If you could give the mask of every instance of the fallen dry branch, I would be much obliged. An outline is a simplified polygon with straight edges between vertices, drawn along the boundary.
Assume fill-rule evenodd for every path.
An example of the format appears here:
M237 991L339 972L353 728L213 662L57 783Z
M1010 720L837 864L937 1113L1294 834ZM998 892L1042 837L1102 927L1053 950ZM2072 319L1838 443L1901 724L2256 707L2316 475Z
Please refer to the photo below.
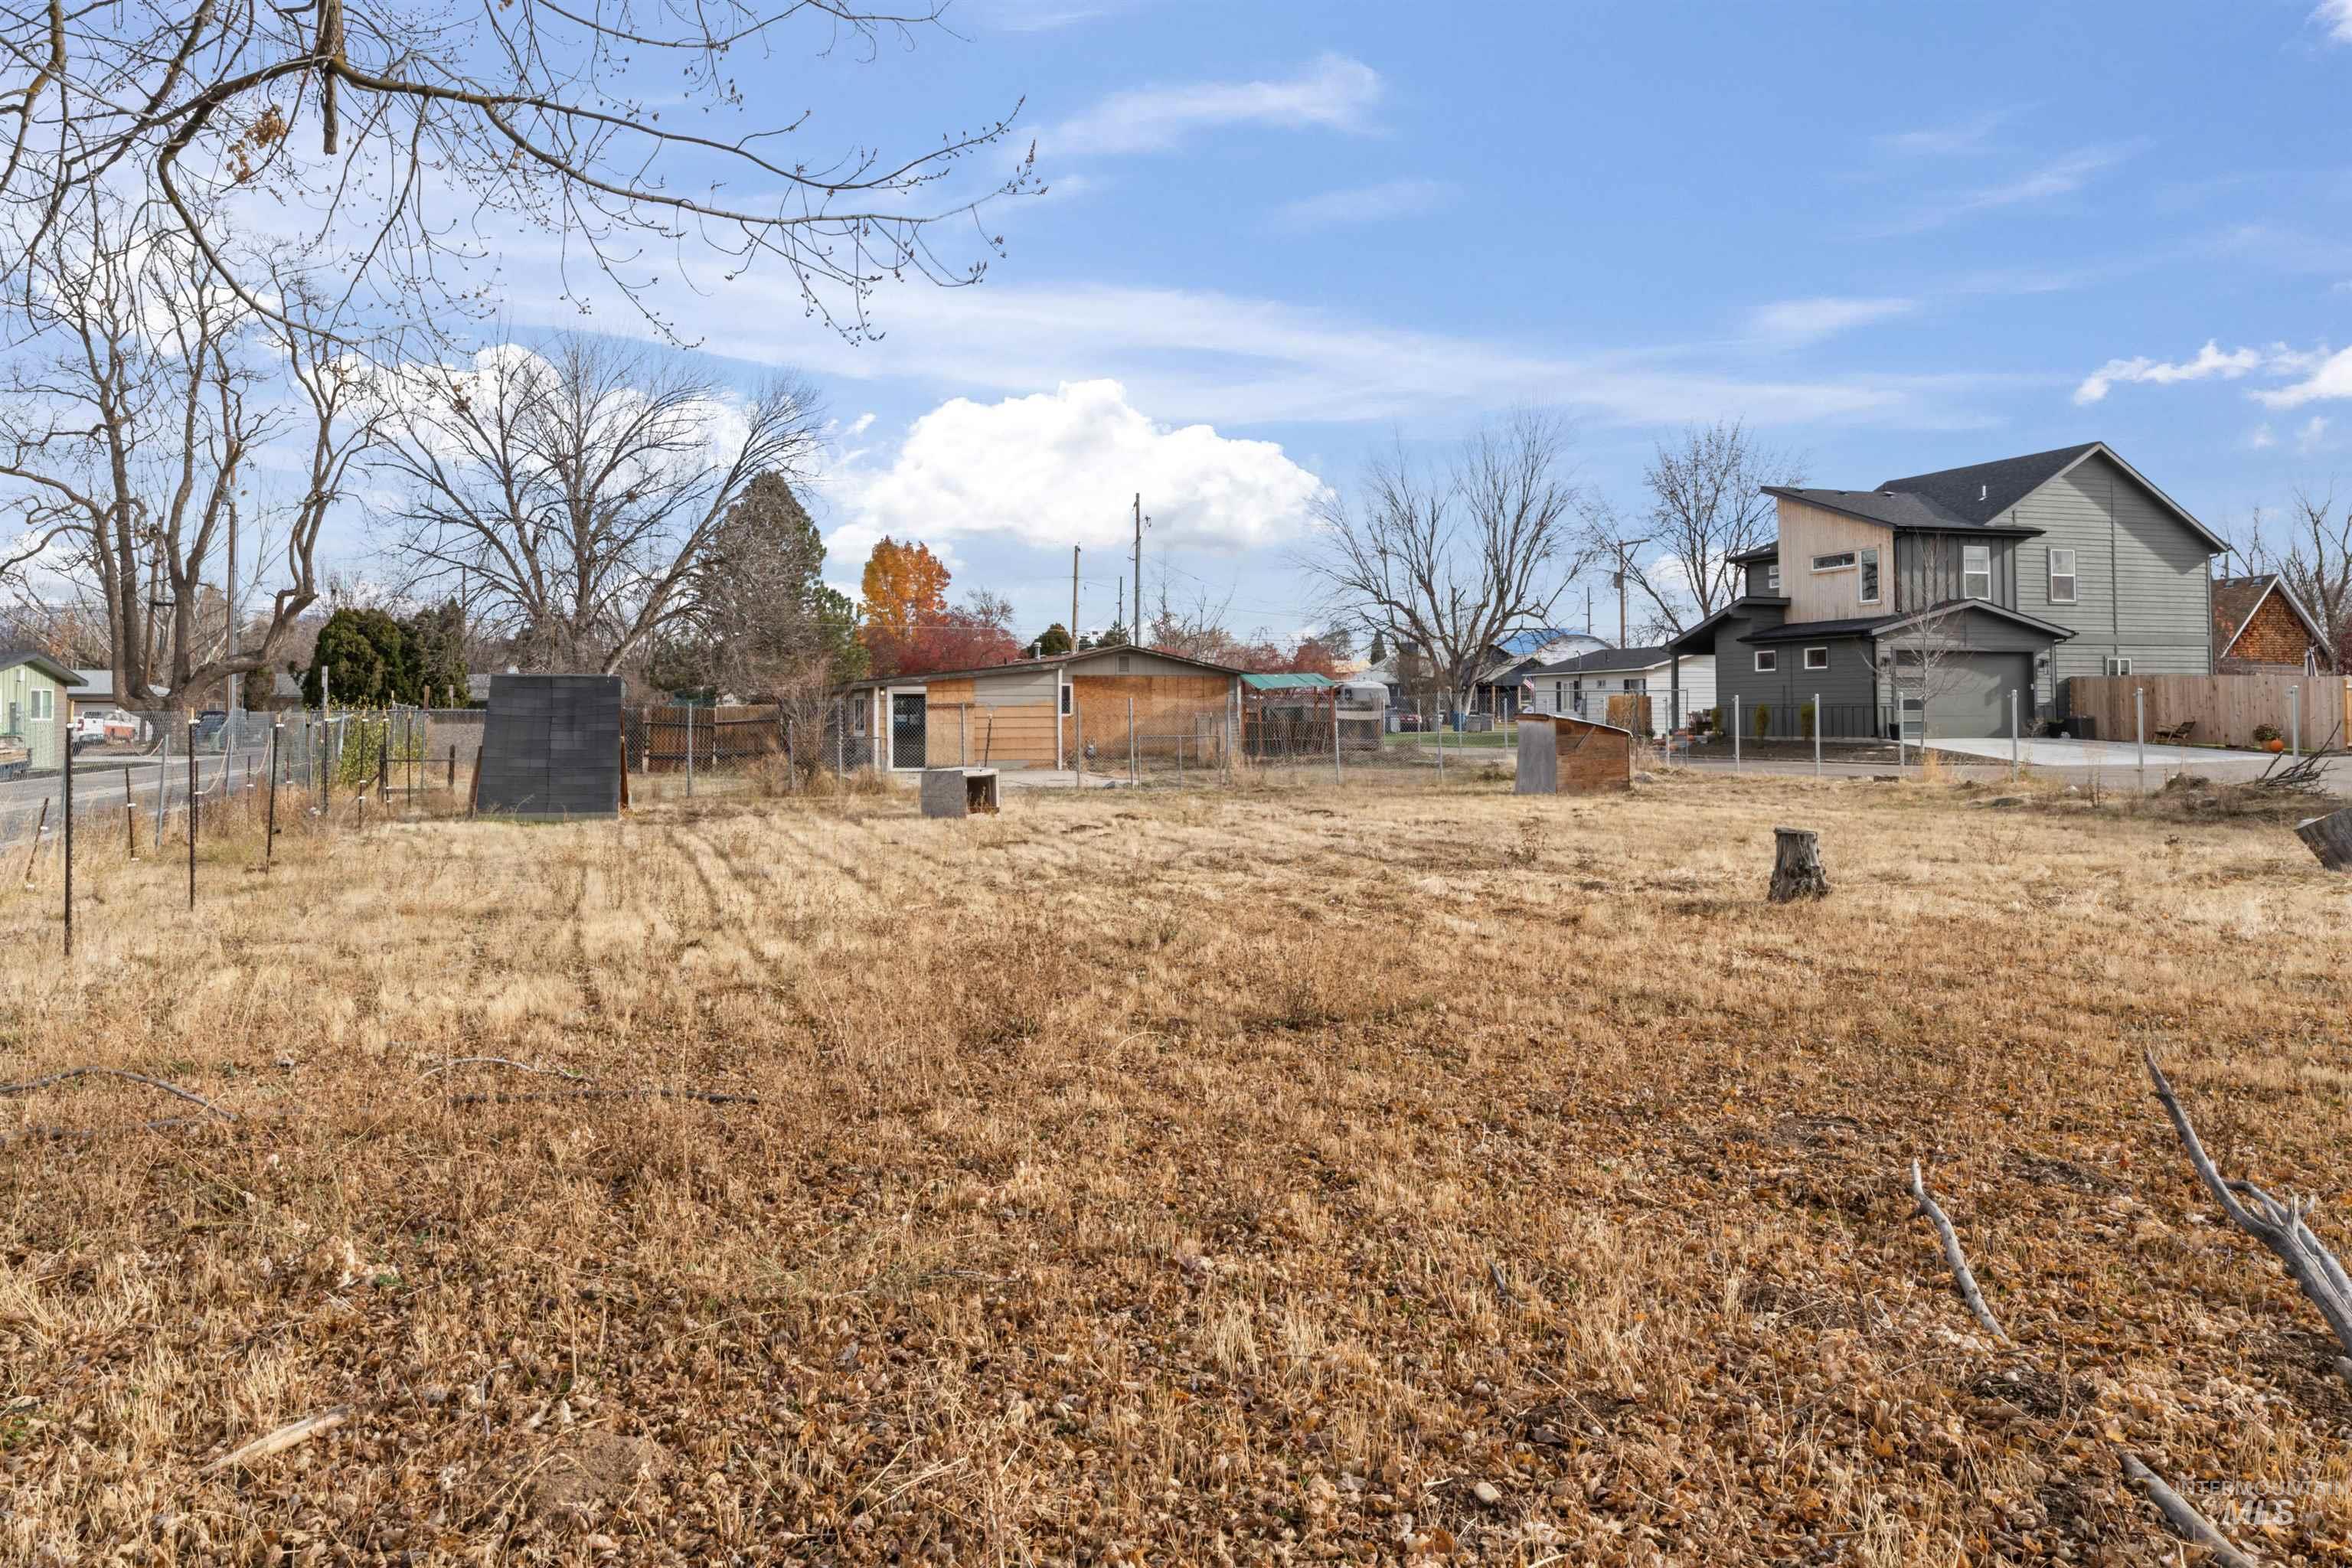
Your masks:
M2214 1553L2214 1560L2225 1568L2259 1568L2256 1560L2235 1546L2137 1457L2127 1453L2123 1456L2123 1467L2127 1477L2142 1488L2179 1536Z
M2316 1210L2316 1199L2292 1198L2284 1204L2250 1182L2223 1179L2202 1146L2187 1114L2150 1050L2145 1050L2143 1058L2157 1092L2195 1170L2234 1224L2271 1249L2326 1321L2341 1350L2352 1353L2352 1283L2338 1260L2308 1226L2306 1217ZM2252 1199L2252 1210L2239 1199Z
M69 1140L88 1140L116 1133L152 1131L212 1124L206 1118L192 1116L148 1120L120 1128L93 1129L45 1125L29 1126L0 1133L0 1147L21 1142L62 1142Z
M129 1070L85 1065L16 1083L0 1085L0 1096L23 1093L58 1083L88 1076L109 1076L153 1088L197 1105L225 1121L235 1121L235 1115L202 1097L169 1082Z
M1945 1256L1962 1298L1980 1324L1999 1340L2007 1337L1984 1300L1951 1222L1926 1189L1919 1163L1915 1160L1911 1166L1910 1189L1921 1212L1931 1221L1938 1232Z
M634 1089L586 1089L574 1090L509 1093L475 1092L449 1097L448 1103L456 1105L621 1099L669 1099L695 1100L713 1104L761 1104L758 1096L702 1090L654 1088Z
M248 1466L341 1426L351 1415L350 1406L336 1406L284 1426L204 1465L198 1474L210 1475L233 1467Z
M495 1065L533 1074L556 1077L573 1081L586 1081L586 1076L560 1068L541 1067L499 1057L478 1056L455 1058L429 1069L420 1075L419 1082L465 1065Z

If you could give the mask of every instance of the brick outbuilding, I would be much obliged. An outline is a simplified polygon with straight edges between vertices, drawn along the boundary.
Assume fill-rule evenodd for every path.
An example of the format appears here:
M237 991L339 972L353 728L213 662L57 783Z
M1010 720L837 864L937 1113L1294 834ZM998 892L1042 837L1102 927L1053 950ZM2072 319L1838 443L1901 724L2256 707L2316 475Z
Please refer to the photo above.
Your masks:
M2336 666L2328 638L2277 574L2216 578L2211 595L2214 622L2215 671L2219 673L2332 671Z

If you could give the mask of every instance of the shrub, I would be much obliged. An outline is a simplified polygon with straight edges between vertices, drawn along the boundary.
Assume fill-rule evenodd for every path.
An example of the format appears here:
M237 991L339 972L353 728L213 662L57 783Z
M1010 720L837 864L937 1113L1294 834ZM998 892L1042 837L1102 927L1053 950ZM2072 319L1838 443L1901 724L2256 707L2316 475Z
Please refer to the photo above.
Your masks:
M2283 739L2283 731L2273 725L2263 723L2254 727L2252 733L2253 740L2259 744L2265 745L2273 741Z
M1751 723L1757 739L1767 739L1769 733L1770 711L1769 705L1759 703L1753 708Z
M1816 714L1815 704L1809 701L1800 706L1799 718L1801 737L1810 741L1813 736Z

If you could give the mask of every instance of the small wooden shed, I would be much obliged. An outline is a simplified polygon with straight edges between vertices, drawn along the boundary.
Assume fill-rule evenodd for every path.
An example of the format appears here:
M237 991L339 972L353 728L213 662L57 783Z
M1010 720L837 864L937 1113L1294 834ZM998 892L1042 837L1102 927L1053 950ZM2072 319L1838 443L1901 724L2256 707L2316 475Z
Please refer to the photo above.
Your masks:
M1627 729L1565 715L1523 714L1518 722L1516 793L1523 795L1591 794L1631 788L1634 768L1634 737Z

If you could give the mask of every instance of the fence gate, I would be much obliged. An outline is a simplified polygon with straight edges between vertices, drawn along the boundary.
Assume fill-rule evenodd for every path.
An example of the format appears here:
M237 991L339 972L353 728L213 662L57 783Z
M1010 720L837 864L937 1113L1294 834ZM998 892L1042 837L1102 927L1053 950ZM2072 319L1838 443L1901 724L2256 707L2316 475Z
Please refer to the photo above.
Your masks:
M922 769L926 764L926 693L919 692L895 692L891 694L891 752L890 764L893 769Z

